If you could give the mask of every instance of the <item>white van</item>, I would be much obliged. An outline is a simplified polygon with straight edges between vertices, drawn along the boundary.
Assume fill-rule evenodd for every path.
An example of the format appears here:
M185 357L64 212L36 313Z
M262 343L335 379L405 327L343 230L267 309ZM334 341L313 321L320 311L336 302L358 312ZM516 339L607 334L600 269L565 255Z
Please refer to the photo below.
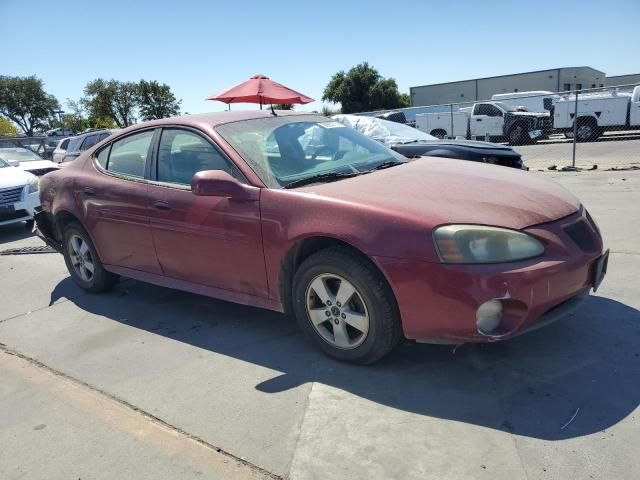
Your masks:
M558 95L549 91L528 91L526 92L517 92L498 94L494 94L491 98L492 101L498 101L513 107L524 107L527 111L543 113L546 112L550 112L553 104L562 98Z

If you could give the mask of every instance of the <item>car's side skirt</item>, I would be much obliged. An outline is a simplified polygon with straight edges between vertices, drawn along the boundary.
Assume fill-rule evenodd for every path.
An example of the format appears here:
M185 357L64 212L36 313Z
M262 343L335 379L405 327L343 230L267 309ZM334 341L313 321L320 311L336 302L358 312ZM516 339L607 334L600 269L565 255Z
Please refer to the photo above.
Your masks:
M283 306L276 300L233 291L204 285L167 277L162 275L155 274L129 268L111 265L104 265L105 269L113 273L129 278L165 287L189 292L235 303L267 309L279 312L284 312Z

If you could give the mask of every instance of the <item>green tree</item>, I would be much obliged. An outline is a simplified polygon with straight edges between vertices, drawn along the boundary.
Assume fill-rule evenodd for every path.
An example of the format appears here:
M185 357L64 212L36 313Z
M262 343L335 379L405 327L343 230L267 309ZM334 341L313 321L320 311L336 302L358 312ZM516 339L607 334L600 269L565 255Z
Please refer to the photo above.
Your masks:
M45 122L59 106L57 99L44 91L43 82L35 76L23 77L0 76L0 114L12 121L20 127L26 135L30 136L34 135L34 130L43 126Z
M143 120L149 120L165 118L175 116L180 114L180 107L181 101L177 100L168 85L164 84L160 84L156 81L149 81L141 80L138 85L139 105L140 115Z
M279 110L294 110L294 106L291 104L274 104L273 107L274 109Z
M123 128L135 123L136 119L136 109L139 103L138 86L135 82L123 82L112 80L97 79L90 82L85 86L84 93L85 95L81 102L83 106L87 111L89 120L92 124L105 119L111 119L118 127Z
M80 102L67 98L66 104L68 111L62 115L61 128L70 129L77 133L81 132L92 127L86 114L85 110Z
M341 104L341 113L355 113L383 109L392 109L408 106L407 97L399 93L396 81L391 78L386 79L380 75L378 71L367 63L364 62L350 69L348 72L340 71L333 75L323 93L322 100Z
M16 128L13 123L4 117L0 117L0 136L17 136L18 132Z

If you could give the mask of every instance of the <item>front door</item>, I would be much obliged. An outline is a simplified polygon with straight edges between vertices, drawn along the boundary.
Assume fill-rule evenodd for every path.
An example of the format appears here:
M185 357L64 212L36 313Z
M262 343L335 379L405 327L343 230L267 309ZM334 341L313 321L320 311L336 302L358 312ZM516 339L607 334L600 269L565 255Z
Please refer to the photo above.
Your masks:
M502 111L492 104L476 104L473 115L470 120L470 132L473 137L479 136L483 137L488 134L491 137L499 136L503 135L503 127L504 121Z
M145 179L146 160L150 157L154 128L121 138L97 151L90 167L98 171L91 175L78 175L76 182L76 195L84 213L84 222L91 234L101 259L104 264L124 267L156 274L161 273L153 244L148 212L147 194L148 184Z
M262 242L259 201L250 201L228 198L193 195L190 188L192 176L198 171L209 170L224 170L242 182L246 181L237 168L211 142L198 132L180 128L164 128L161 135L156 160L148 197L152 232L156 250L164 275L185 281L267 298L268 292Z

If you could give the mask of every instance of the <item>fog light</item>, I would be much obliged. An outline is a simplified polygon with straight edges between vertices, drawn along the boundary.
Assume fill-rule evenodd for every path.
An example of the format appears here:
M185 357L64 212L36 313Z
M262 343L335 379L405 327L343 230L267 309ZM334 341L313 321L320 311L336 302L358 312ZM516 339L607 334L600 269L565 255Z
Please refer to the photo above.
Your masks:
M477 319L476 323L479 332L483 334L489 334L497 328L502 318L502 303L498 300L490 300L480 305L477 311L476 317Z

